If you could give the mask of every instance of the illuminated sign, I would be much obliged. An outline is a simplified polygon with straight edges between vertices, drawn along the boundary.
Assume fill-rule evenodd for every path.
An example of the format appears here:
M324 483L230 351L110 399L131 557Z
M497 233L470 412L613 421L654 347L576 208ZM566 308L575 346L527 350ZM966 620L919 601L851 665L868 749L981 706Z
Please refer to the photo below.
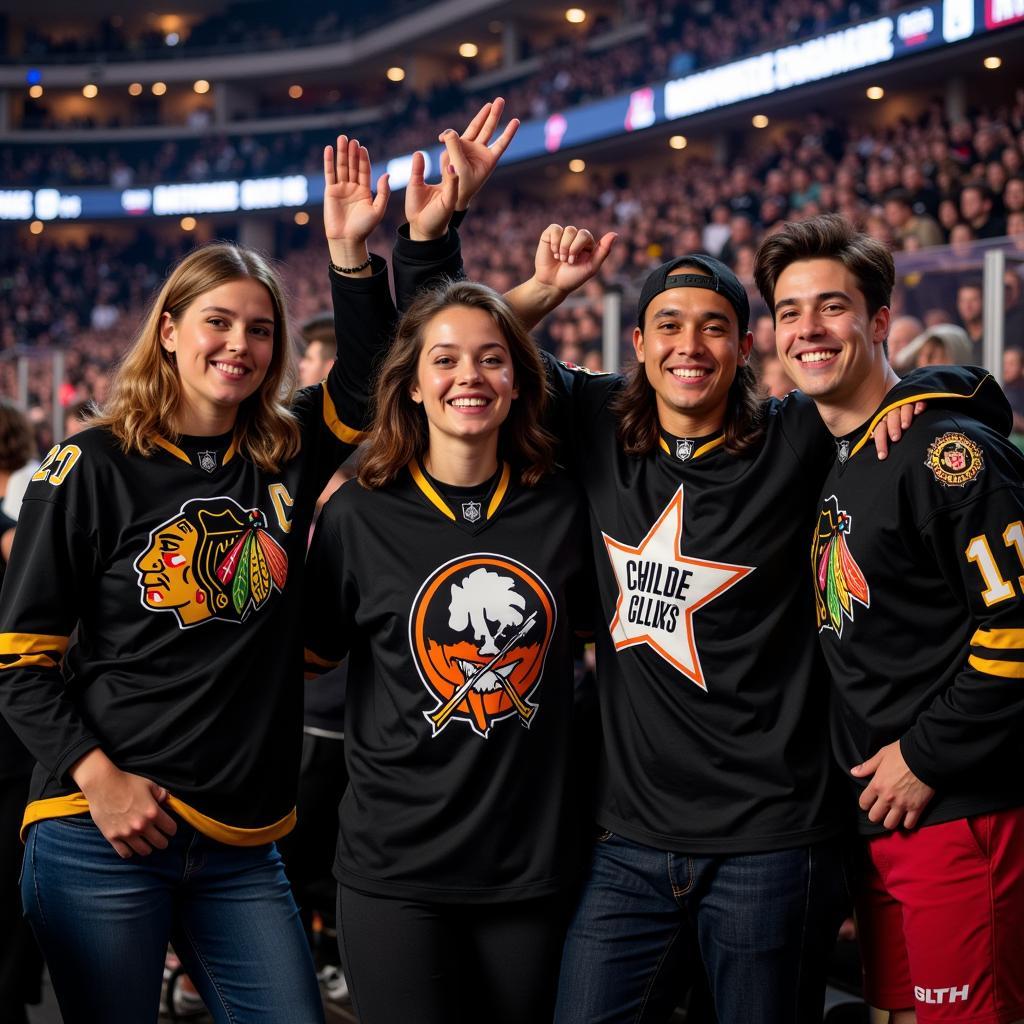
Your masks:
M655 90L649 87L636 90L630 94L629 105L623 127L628 131L634 131L648 127L655 123L656 119L655 106Z
M31 190L0 190L0 219L7 220L26 220L31 219L33 212L33 194Z
M241 196L240 205L243 210L268 209L304 205L307 201L308 195L307 178L303 175L295 175L287 177L243 180L241 184Z
M149 188L125 189L121 194L121 208L130 215L138 215L147 213L152 207L152 192Z
M974 0L943 0L943 38L948 44L968 38L973 34L975 29Z
M1024 0L985 0L985 24L988 29L998 28L1024 20Z
M886 62L892 59L894 52L894 21L885 17L806 41L668 82L665 86L665 117L674 119L828 78L853 70Z
M63 194L57 189L39 189L35 194L34 201L35 218L46 221L56 219L74 219L80 217L82 210L82 196L75 194Z
M161 185L153 188L152 212L159 215L178 215L202 213L233 212L239 210L239 183L234 181L187 184Z
M912 47L925 41L931 34L935 27L935 19L934 12L930 7L925 7L900 13L896 19L896 34L906 47Z

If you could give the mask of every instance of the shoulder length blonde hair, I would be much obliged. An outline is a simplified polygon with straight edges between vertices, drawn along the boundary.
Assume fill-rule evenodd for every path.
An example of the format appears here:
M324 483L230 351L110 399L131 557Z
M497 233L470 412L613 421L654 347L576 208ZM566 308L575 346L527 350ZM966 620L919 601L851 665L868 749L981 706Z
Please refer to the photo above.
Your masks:
M279 278L267 260L254 251L229 243L215 242L192 251L174 267L149 310L137 336L121 360L112 383L111 394L93 425L104 426L114 434L124 451L151 454L159 437L176 437L174 422L183 400L179 374L172 356L161 347L160 328L164 312L176 323L199 296L232 280L253 279L267 288L274 310L274 342L270 365L258 390L239 405L233 434L238 451L266 472L275 472L300 449L299 427L290 409L295 387L284 292Z
M374 398L375 417L357 479L367 489L381 488L394 480L413 457L421 458L428 449L429 435L425 411L410 396L417 379L418 364L427 326L434 317L454 305L481 310L491 317L508 345L518 394L499 432L499 456L510 462L526 486L534 486L555 467L555 439L540 425L549 399L545 369L534 343L502 296L482 284L457 280L420 294L404 315L379 373Z

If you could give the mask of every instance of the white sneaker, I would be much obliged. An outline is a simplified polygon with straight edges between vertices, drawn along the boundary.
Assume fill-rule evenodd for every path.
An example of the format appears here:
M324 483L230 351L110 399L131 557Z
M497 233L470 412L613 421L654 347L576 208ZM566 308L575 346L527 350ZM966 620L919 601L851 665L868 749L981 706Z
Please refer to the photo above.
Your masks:
M328 965L318 973L318 979L325 997L331 1002L342 1002L347 1000L349 996L348 984L340 966Z

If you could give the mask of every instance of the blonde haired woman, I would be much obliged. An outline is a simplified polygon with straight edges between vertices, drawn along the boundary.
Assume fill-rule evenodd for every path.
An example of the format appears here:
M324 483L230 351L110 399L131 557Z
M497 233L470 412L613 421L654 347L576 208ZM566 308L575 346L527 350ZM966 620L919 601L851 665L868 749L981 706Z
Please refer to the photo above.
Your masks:
M25 910L44 950L65 1022L135 1023L156 1020L165 948L170 940L216 1021L309 1024L323 1015L310 956L274 842L292 828L301 733L301 690L297 600L314 501L333 471L360 440L361 401L345 399L340 362L326 383L294 393L286 307L278 277L264 258L239 246L215 243L189 254L170 274L119 370L111 400L95 424L47 453L27 492L0 610L0 709L38 762L23 823L26 850L22 892Z

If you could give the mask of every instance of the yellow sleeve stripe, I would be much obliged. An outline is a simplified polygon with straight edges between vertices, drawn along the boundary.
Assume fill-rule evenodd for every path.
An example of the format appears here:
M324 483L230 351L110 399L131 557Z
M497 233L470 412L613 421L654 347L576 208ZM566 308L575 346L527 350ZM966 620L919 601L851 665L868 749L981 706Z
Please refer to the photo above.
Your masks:
M1015 628L988 630L979 628L970 640L971 646L978 646L996 650L1024 650L1024 629Z
M308 648L304 648L304 658L305 662L314 665L329 669L333 668L340 664L340 660L333 660L324 659Z
M323 413L325 423L336 437L345 444L357 445L367 438L368 434L350 427L343 423L338 416L337 412L325 383L322 387L323 399Z
M868 442L877 426L890 411L908 404L937 399L962 399L966 400L974 397L985 383L989 380L991 375L986 375L970 395L965 395L953 392L945 392L923 393L909 396L892 403L880 410L872 420L862 437L852 449L849 456L851 459Z
M969 665L976 670L985 674L1011 679L1024 679L1024 662L981 659L973 655L968 658Z
M0 637L0 669L35 667L51 668L57 667L68 646L69 638L65 636L17 633L2 633ZM13 661L5 660L13 657Z
M293 829L296 821L296 812L294 808L280 820L263 827L250 829L227 825L203 814L173 796L167 798L167 806L201 833L227 845L240 846L252 846L265 844L284 836ZM83 793L77 792L68 795L40 800L29 803L24 813L20 834L23 842L30 825L42 820L75 815L89 812L89 804Z

